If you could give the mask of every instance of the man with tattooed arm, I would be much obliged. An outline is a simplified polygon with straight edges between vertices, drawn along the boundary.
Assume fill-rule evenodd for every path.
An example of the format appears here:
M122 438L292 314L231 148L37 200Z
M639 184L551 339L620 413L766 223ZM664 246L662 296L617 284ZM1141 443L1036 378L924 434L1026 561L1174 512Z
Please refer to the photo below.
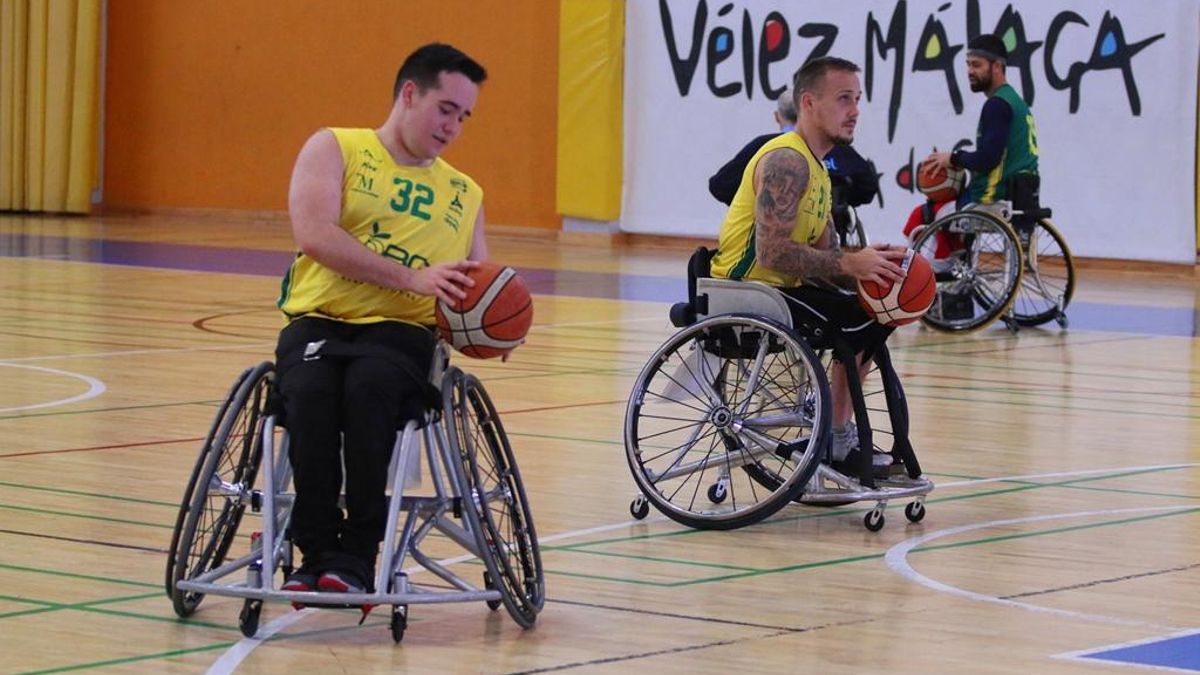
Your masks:
M712 277L739 280L758 280L781 289L788 301L795 326L830 325L840 330L839 338L853 349L861 365L893 330L875 321L858 305L855 288L857 279L898 282L903 274L898 262L904 257L905 247L878 244L852 252L839 249L831 218L831 183L822 159L835 145L849 145L853 139L861 93L857 64L836 57L822 57L806 63L795 75L792 91L799 116L795 131L783 133L765 144L749 162L720 230L718 249L711 262ZM858 441L844 368L836 362L831 370L832 432L831 466L843 473L857 475ZM892 458L880 452L872 461L877 474L886 474Z

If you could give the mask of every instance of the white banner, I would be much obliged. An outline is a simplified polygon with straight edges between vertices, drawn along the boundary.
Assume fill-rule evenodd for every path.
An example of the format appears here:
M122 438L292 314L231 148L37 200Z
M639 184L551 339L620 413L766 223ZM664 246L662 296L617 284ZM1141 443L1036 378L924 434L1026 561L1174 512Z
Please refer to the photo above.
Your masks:
M1001 34L1012 47L1007 73L1009 82L1030 102L1037 125L1043 200L1077 256L1195 262L1195 167L1197 108L1197 56L1200 51L1200 4L1193 0L867 0L837 2L810 0L630 0L626 5L624 196L621 229L632 232L715 237L725 208L707 193L707 178L753 137L773 130L773 99L808 57L830 54L858 62L864 94L854 147L875 163L881 175L881 200L858 209L872 240L899 242L905 218L922 197L910 187L913 168L933 149L950 149L962 141L973 142L984 95L969 91L965 71L965 44L978 33Z

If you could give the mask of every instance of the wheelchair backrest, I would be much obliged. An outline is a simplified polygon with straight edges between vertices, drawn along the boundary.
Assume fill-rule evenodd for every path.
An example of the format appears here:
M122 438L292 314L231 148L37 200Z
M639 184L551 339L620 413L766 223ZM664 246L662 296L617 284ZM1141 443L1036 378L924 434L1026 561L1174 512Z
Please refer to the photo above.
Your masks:
M707 316L726 314L747 314L772 320L788 328L792 327L792 316L786 300L778 289L758 281L737 281L725 279L704 278L697 281L697 294L706 296L706 310L700 315Z
M694 324L699 318L721 314L746 314L768 318L790 328L792 324L791 315L787 302L777 289L757 281L737 281L725 279L715 279L711 277L711 261L714 251L699 246L688 260L688 302L675 304L670 311L671 322L679 328Z

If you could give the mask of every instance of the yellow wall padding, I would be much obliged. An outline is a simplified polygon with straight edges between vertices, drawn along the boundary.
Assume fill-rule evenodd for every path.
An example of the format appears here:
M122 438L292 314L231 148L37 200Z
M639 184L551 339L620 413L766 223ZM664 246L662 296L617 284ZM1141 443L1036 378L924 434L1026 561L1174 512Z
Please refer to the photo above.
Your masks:
M599 220L616 220L620 217L622 182L622 102L624 19L624 0L560 0L558 116L556 202L557 214Z
M95 173L98 118L98 65L100 34L100 0L7 0L0 5L0 127L0 210L87 213Z

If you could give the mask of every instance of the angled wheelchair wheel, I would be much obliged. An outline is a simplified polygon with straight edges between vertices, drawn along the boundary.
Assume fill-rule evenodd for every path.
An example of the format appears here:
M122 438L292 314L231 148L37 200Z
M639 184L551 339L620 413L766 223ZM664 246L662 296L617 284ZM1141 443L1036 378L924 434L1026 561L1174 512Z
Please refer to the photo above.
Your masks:
M451 448L461 460L465 484L462 488L465 514L477 538L489 582L501 591L502 602L515 621L523 627L531 627L545 602L544 574L536 532L526 494L513 451L496 410L481 382L474 376L451 368L443 379L444 414Z
M784 326L760 317L718 314L677 332L653 354L636 379L625 413L625 452L634 480L649 502L670 518L693 528L731 529L755 523L778 511L801 492L819 463L829 425L830 397L824 370L813 350ZM712 486L722 484L722 500L710 499Z
M234 542L243 513L250 500L262 453L261 435L268 392L274 378L274 368L270 362L264 362L241 375L220 407L207 436L183 497L169 549L166 572L167 592L179 617L192 615L205 594L178 590L177 581L193 579L220 566L226 558Z
M1023 266L1020 242L1010 225L986 212L969 209L950 214L923 228L913 241L913 248L930 261L935 273L937 292L933 305L921 321L934 329L953 332L971 331L983 327L1006 313L1013 302L1020 287Z
M1075 275L1072 255L1065 239L1049 220L1043 219L1036 222L1028 233L1018 230L1024 253L1024 269L1019 291L1011 309L1014 320L1021 326L1035 326L1056 320L1065 327L1065 310L1072 298L1075 285Z

